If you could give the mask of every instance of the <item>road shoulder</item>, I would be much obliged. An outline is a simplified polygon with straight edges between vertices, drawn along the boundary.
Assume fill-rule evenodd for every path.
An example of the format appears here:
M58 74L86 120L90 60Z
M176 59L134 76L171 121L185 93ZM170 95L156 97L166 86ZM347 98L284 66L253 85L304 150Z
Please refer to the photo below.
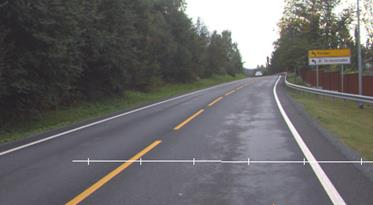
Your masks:
M100 117L94 117L91 119L85 120L60 127L54 128L40 133L34 134L28 137L5 143L0 143L0 156L9 151L13 149L17 149L24 146L28 147L28 145L34 143L38 144L39 142L49 141L48 137L49 138L54 139L57 134L62 136L68 134L74 130L78 131L85 128L82 127L90 127L96 124L101 124L101 121L110 121L112 117L112 119L118 118L129 114L147 109L149 109L168 102L179 100L190 97L201 95L205 91L218 88L220 87L227 86L247 80L247 78L244 78L211 86L188 92L177 95L170 97L163 98L156 101L150 102L145 104L141 104L128 109L123 109L116 112L107 114Z
M360 155L340 142L336 137L326 130L314 119L307 114L300 104L294 101L288 94L284 83L282 80L278 87L278 94L281 102L287 114L316 158L318 160L360 160ZM365 166L359 167L352 165L337 165L323 164L322 167L348 204L373 204L373 200L370 191L365 190L372 190L373 188L372 178L370 172L371 166Z
M310 125L319 131L341 154L345 156L347 160L351 160L352 161L361 158L361 154L357 151L353 149L341 141L340 138L326 128L322 126L320 122L309 114L305 109L303 104L297 102L290 96L286 93L287 97L291 100L290 101L291 104L301 116L306 119L306 121L310 123ZM362 166L355 164L353 165L362 172L367 177L373 182L373 165L371 164L367 164L363 166Z

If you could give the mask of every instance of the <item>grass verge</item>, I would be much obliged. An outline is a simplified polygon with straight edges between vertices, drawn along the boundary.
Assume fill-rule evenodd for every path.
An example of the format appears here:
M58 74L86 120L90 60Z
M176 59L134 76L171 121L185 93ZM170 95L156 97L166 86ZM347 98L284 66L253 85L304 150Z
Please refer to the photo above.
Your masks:
M330 131L335 135L340 138L343 143L357 151L368 160L373 160L373 111L372 106L367 105L366 109L359 109L357 103L349 101L347 101L325 97L317 96L313 94L309 94L303 93L289 89L289 95L298 102L304 105L306 112L319 121L321 125Z
M71 125L75 123L100 117L123 110L128 110L143 105L158 101L167 98L189 92L204 88L223 83L245 78L245 75L241 74L234 77L228 75L214 76L210 78L201 80L187 84L170 84L162 86L150 92L126 91L124 96L116 97L112 97L93 102L82 102L79 104L72 107L61 107L60 109L43 113L34 120L19 122L1 130L0 140L0 144L26 138L49 130Z
M288 82L298 85L305 86L307 86L304 82L300 77L295 75L295 73L288 73L287 78Z

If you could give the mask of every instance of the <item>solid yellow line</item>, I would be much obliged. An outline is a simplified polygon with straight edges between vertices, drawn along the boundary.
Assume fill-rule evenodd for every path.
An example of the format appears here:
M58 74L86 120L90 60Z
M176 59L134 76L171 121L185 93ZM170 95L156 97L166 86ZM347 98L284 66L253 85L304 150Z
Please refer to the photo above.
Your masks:
M154 148L162 142L163 141L157 140L135 155L129 160L132 162L126 162L121 165L115 169L95 183L78 195L74 198L65 204L68 205L74 205L78 204L104 185L127 168L133 163L133 161L137 160L143 156Z
M209 104L207 105L210 107L211 107L223 99L223 97L220 97L216 99Z
M188 118L184 121L174 128L174 130L178 130L180 129L188 123L199 115L203 112L204 112L204 109L202 109L200 110Z
M225 94L225 96L228 96L234 93L235 92L237 91L233 90Z
M241 86L241 87L236 88L236 92L237 91L243 88L245 86Z

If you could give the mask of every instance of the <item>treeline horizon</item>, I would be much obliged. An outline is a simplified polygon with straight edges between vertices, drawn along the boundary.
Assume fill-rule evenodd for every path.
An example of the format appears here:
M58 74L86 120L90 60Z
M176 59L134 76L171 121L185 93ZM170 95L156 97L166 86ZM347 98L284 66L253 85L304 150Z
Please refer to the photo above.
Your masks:
M155 87L169 83L186 83L213 76L228 74L233 76L243 71L243 64L237 44L233 42L230 31L212 32L199 20L194 24L185 12L186 4L184 0L144 0L140 1L128 0L18 0L6 1L0 0L0 124L34 115L46 110L54 109L84 100L93 100L111 96L121 95L127 90L148 91Z

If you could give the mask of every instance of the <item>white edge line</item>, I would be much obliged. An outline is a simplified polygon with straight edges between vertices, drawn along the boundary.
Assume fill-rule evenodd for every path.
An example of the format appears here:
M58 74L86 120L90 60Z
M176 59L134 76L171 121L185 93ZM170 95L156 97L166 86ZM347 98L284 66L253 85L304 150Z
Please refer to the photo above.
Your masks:
M138 160L101 160L91 159L89 158L84 160L80 159L72 160L72 163L83 163L87 164L100 163L126 163L124 162L139 163L140 163L141 166L143 163L193 163L193 161L196 163L210 163L233 164L249 164L247 165L254 164L301 164L303 165L315 163L322 164L360 164L363 162L359 161L306 161L306 159L305 159L301 161L294 160L296 161L269 161L267 160L263 161L254 160L250 160L250 158L249 157L247 161L237 160L239 161L216 160L196 160L198 159L192 160L164 160L160 159L154 160L145 160L141 158ZM373 161L363 161L364 164L373 164Z
M278 107L282 115L282 116L290 130L297 143L308 161L317 161L309 149L296 129L290 120L283 108L280 101L279 100L276 89L279 82L281 78L281 75L277 80L273 89L273 93ZM320 163L311 163L310 165L321 184L328 195L333 204L340 205L345 205L346 203L336 189L328 177L319 164Z
M2 156L22 149L54 139L59 137L65 135L93 126L99 124L118 118L137 112L143 110L163 104L169 102L182 98L186 97L202 92L212 89L224 86L243 81L248 79L244 79L213 86L211 87L189 93L156 103L143 107L133 110L101 120L79 127L60 133L38 140L19 146L2 152L0 152L0 156Z

